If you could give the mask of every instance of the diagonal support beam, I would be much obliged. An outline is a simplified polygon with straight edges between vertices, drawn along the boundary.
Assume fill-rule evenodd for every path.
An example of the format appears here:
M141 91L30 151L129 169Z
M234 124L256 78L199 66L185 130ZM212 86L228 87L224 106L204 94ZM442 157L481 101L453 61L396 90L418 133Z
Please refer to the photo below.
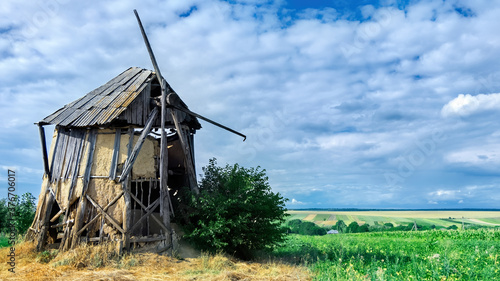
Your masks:
M98 218L102 215L99 213L89 222L79 230L78 231L76 235L78 236L87 228ZM123 191L118 195L103 208L104 211L107 211L109 207L110 207L115 203L123 196L124 192Z
M123 182L128 176L136 159L145 140L149 133L151 132L152 126L155 120L158 113L158 109L156 106L151 112L149 116L145 126L138 140L126 162L122 173L119 179L119 182Z
M146 214L141 217L136 223L129 231L131 232L141 224L143 220L145 220L147 217L151 215L155 208L159 205L160 201L160 198L159 198L153 202L149 207Z
M133 199L140 205L142 209L146 212L148 211L148 207L147 207L143 204L142 203L140 199L139 199L129 191L127 189L127 192L131 197ZM169 233L172 231L164 225L164 223L154 216L152 216L153 220L154 220L158 223L161 228L168 233Z
M86 198L90 201L92 205L100 211L101 215L102 215L110 222L122 233L126 232L120 227L120 226L116 220L112 218L109 214L106 213L103 208L94 201L90 196L86 195Z

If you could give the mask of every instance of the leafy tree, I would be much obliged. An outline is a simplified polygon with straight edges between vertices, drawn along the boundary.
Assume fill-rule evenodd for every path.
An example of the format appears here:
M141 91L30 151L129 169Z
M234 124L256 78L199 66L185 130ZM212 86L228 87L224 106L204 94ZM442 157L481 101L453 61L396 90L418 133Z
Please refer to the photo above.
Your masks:
M357 232L369 232L369 224L366 223L358 227Z
M350 233L357 233L358 231L359 225L356 221L352 221L354 222L351 222L347 228L347 232Z
M390 223L384 223L384 226L388 228L392 228L395 226L393 224L389 222Z
M333 228L339 231L340 232L345 232L345 231L347 227L347 226L343 220L338 220Z
M302 235L326 235L326 231L327 232L324 228L319 227L319 226L312 222L302 222L302 224L300 224L298 233Z
M285 200L279 193L273 193L264 170L258 168L247 168L241 167L237 164L218 167L215 158L210 160L208 166L203 168L204 175L199 184L200 194L196 195L192 194L188 204L191 211L187 225L185 226L187 233L186 237L201 249L212 252L223 251L244 258L249 258L255 250L270 249L284 240L285 233L281 227L286 215Z
M6 198L0 199L0 232L7 233L11 231L8 224L8 220L13 219L15 224L16 231L20 234L24 234L30 226L34 218L36 210L35 198L30 192L25 193L20 197L16 195L14 200L12 201L7 200ZM12 202L11 206L15 206L14 208L14 212L10 212L9 207L9 202ZM11 217L13 213L15 217Z
M0 232L4 233L7 232L7 219L8 215L7 204L8 204L6 199L5 198L1 198L3 199L0 199Z
M23 194L17 204L16 208L17 222L17 226L19 233L25 233L31 225L33 221L36 211L35 197L29 192Z
M299 228L302 223L302 220L298 219L293 219L295 220L290 220L287 224L289 228L291 233L299 233Z

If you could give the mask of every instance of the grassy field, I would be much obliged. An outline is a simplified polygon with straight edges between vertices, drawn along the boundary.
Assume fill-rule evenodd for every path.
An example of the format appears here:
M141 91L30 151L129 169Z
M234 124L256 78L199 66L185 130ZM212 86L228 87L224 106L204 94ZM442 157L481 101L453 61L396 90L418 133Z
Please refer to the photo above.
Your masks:
M65 280L79 281L110 280L123 281L142 280L146 281L157 280L273 280L311 280L310 273L306 267L271 261L267 260L258 262L245 262L222 254L212 255L203 254L198 258L179 259L150 253L142 254L131 254L120 257L113 255L114 246L110 245L92 246L82 246L76 249L56 255L56 251L35 253L33 243L23 242L16 246L16 261L15 274L8 271L10 267L7 263L7 257L10 248L0 248L0 280L14 280L25 281L29 280L42 281Z
M463 224L461 223L485 226L500 226L500 211L313 211L315 210L306 211L288 211L289 215L288 220L298 219L315 222L315 223L326 227L334 225L338 220L342 220L347 224L355 221L360 224L379 225L386 223L391 223L395 226L402 225L407 225L416 221L418 225L427 226L435 225L437 227L448 227L455 224L459 227Z
M300 265L305 265L311 270L314 280L500 280L500 231L491 229L480 229L478 230L452 231L444 231L438 230L415 232L387 232L348 234L320 236L309 236L291 235L285 245L275 251L274 255L286 261Z
M269 256L250 262L241 261L225 255L203 255L198 258L180 259L152 254L131 254L120 257L112 254L114 245L84 246L56 255L56 251L36 253L33 244L25 242L16 245L16 274L8 272L7 256L10 248L0 248L0 280L197 280L401 280L500 280L500 229L479 229L454 231L446 230L382 232L313 236L289 235L285 243L273 251Z

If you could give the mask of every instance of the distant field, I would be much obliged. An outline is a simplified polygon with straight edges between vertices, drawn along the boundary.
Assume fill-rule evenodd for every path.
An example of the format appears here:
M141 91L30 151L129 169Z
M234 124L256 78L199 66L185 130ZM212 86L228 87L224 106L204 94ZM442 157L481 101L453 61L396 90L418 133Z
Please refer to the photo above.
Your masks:
M395 226L402 225L407 225L416 221L417 225L427 226L436 225L434 226L448 227L452 225L460 226L463 222L466 224L472 224L486 226L500 226L500 211L407 211L329 211L301 210L299 211L288 211L289 215L288 220L297 219L305 220L314 222L319 225L324 226L333 226L338 220L342 220L347 224L355 221L360 224L379 225L386 223L391 223Z

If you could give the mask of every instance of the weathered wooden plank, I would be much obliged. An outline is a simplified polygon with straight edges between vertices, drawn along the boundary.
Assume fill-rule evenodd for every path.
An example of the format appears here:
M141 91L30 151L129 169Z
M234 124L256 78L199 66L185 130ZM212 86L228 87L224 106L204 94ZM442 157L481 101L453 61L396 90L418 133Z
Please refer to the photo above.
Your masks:
M61 214L65 213L65 210L63 209L61 210L51 219L50 218L50 222L54 222L59 218Z
M148 119L147 123L140 136L139 139L133 149L130 156L128 157L123 169L123 171L120 177L119 182L123 182L128 176L136 159L144 141L151 130L154 119L155 119L158 112L158 109L155 107L151 113Z
M41 218L41 223L42 227L41 227L36 244L36 249L38 252L42 250L46 241L47 232L49 224L48 220L51 212L52 211L52 207L55 200L54 196L51 195L53 194L48 193L44 195L49 197L47 201L46 199L47 202L45 206L46 207L45 212Z
M164 222L168 227L170 223L170 216L168 207L165 214L164 197L165 189L168 196L168 149L167 145L168 141L165 131L165 125L167 113L166 102L166 94L167 88L165 79L162 79L161 84L161 122L161 128L160 151L160 211L160 215L163 219Z
M91 203L95 208L97 208L106 219L113 224L114 227L122 233L125 233L121 226L116 221L115 219L114 219L108 214L104 211L102 207L95 202L90 196L86 195L86 197Z
M73 220L68 220L70 221L64 221L58 224L50 226L52 228L57 228L63 226L68 225L68 224L73 222Z
M51 170L51 178L52 182L56 182L60 180L61 175L61 171L63 167L63 161L68 140L69 139L67 130L63 127L59 127L58 132L58 141L56 141L56 144L52 163Z
M118 159L120 147L121 135L121 129L117 127L116 131L114 143L113 153L112 157L110 170L109 179L113 180L116 178L117 166Z
M130 234L129 229L131 225L131 201L129 193L130 193L130 179L128 176L127 179L122 183L122 187L124 192L124 200L123 223L123 228L125 232L122 236L123 245L126 251L130 251ZM129 138L129 142L127 146L127 160L129 159L132 151L134 136L134 130L131 126L128 131Z
M87 110L81 109L74 109L72 113L65 118L59 121L58 124L62 126L67 126L71 125L74 120L75 120Z
M92 163L95 146L97 135L97 130L93 129L87 132L86 146L88 146L87 161L85 168L83 179L83 185L82 192L76 214L75 218L75 222L72 233L72 241L71 248L75 247L80 240L78 238L81 233L80 229L83 224L84 215L87 209L87 203L85 197L90 179Z
M97 130L95 129L91 129L88 139L89 150L88 152L87 161L83 178L83 186L82 195L86 194L87 187L90 180L91 170L92 166L95 147L97 136Z
M64 221L67 221L69 218L69 211L72 203L71 199L73 196L73 192L76 185L80 166L79 164L85 145L85 141L87 134L85 130L81 129L72 130L72 135L75 145L72 155L76 153L76 157L71 157L72 161L67 164L71 165L72 173L72 177L67 200L67 205L65 211ZM67 226L64 232L64 235L61 241L60 250L64 251L69 249L71 244L72 236L71 234L73 225L73 219Z

